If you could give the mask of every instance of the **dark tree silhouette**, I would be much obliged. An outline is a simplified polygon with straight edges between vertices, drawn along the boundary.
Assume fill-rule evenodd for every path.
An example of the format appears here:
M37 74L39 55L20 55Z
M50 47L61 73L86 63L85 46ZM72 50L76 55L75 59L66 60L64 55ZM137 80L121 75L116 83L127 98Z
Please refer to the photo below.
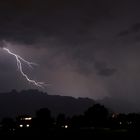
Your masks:
M73 116L71 119L71 124L73 128L79 128L87 126L86 125L85 117L82 115L78 115L80 116Z
M85 118L87 122L88 126L102 127L106 125L109 114L108 109L104 107L105 106L98 104L96 104L94 105L88 109L85 113Z
M65 125L66 123L66 118L65 114L59 114L56 119L56 124L58 128L59 126L59 128Z
M53 120L51 116L51 111L47 108L41 108L40 110L36 111L36 118L35 118L33 123L35 123L32 125L40 129L45 129L43 130L50 128L53 122Z

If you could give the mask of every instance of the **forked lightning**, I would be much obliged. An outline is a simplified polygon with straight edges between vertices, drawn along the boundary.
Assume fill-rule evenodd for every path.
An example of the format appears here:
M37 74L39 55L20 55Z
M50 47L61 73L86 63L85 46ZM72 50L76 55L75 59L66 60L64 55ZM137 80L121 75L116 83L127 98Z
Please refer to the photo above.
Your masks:
M31 83L36 86L39 87L43 88L45 84L44 82L38 82L29 78L28 75L23 72L22 63L23 62L28 65L28 66L32 68L33 65L38 65L36 63L30 62L24 59L20 56L12 52L7 48L3 47L2 49L7 52L11 55L15 57L16 58L17 66L20 72L25 79L30 83Z

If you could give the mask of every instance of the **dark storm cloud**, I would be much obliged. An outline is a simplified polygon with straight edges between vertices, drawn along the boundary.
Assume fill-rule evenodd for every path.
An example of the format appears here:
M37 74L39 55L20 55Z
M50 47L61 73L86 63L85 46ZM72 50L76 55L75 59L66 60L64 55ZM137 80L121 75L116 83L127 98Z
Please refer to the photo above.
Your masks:
M63 40L64 41L71 43L72 42L76 44L78 42L83 40L84 41L88 41L96 38L95 36L91 36L90 33L90 28L96 23L100 16L108 17L110 16L109 9L108 0L107 2L94 0L95 1L87 0L85 3L85 0L79 0L75 2L73 1L62 1L64 0L59 1L59 2L55 0L41 1L37 0L33 1L29 0L29 2L25 1L20 1L15 0L11 2L6 0L5 2L1 2L1 6L0 9L1 13L5 14L1 14L1 18L0 29L1 30L0 37L5 39L12 40L20 41L26 43L31 43L36 42L43 37L46 37L55 36Z
M140 50L135 34L139 37L140 26L139 15L140 11L139 6L139 1L123 0L125 1L119 0L114 1L110 0L78 0L74 1L68 0L14 0L2 0L0 3L0 40L6 40L7 42L6 46L10 48L13 51L27 59L33 60L39 64L39 67L35 68L31 75L41 81L51 81L52 87L57 91L49 92L52 94L58 93L62 95L82 96L86 96L94 98L102 98L106 96L122 98L133 102L140 97L138 93L140 91L138 83L140 78L139 72L140 68L139 63L140 58L139 55ZM0 77L3 81L1 90L14 88L21 89L30 87L15 69L16 65L15 61L9 56L1 51L0 52L0 62L1 72ZM9 70L13 66L12 71Z
M81 73L86 74L92 73L93 69L97 67L94 66L95 61L93 51L96 50L96 46L92 47L87 46L87 43L97 41L96 34L93 34L90 30L96 25L98 20L100 20L100 17L104 17L110 18L110 9L109 7L110 1L103 2L103 0L99 1L95 0L93 1L89 0L85 2L84 0L79 0L75 2L71 1L66 1L68 2L62 0L58 2L49 0L50 1L38 1L38 0L26 2L22 1L20 2L16 1L11 2L7 1L3 2L1 11L5 11L6 8L11 8L3 15L3 23L1 23L1 33L0 37L5 39L9 41L15 41L20 43L30 44L35 44L42 41L47 40L50 44L50 48L52 47L60 53L64 53L70 57L71 57L72 61L75 60L74 68L76 65L76 70ZM97 68L97 74L109 76L114 73L109 70L111 69L105 68ZM47 48L46 45L39 45ZM51 40L52 37L55 40ZM33 45L34 48L37 45Z
M0 40L0 48L2 48L6 45L6 41L4 40Z
M109 68L107 64L104 62L96 62L95 65L96 71L97 69L97 74L99 74L101 76L107 76L105 77L110 76L114 75L117 71L117 69L113 68Z
M116 69L111 69L108 68L100 70L98 74L102 76L109 76L113 75L116 71Z
M121 31L118 35L118 37L121 37L134 34L139 32L140 30L140 23L135 23L137 24L132 25L129 29Z

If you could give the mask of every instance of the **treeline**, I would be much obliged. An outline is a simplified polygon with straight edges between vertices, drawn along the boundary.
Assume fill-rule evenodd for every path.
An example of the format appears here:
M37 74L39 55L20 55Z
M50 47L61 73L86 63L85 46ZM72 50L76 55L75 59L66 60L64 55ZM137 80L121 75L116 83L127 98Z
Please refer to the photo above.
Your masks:
M112 112L111 112L104 106L100 104L94 104L94 105L87 109L83 114L71 117L69 117L64 114L60 114L55 118L52 117L51 112L48 108L42 108L36 111L35 116L35 117L26 114L18 116L13 119L14 118L3 118L1 121L0 130L1 134L11 135L25 133L25 132L29 134L41 134L43 133L48 134L54 132L56 132L62 130L93 130L97 129L122 130L130 130L135 131L140 129L140 114L133 113L129 114L120 114Z

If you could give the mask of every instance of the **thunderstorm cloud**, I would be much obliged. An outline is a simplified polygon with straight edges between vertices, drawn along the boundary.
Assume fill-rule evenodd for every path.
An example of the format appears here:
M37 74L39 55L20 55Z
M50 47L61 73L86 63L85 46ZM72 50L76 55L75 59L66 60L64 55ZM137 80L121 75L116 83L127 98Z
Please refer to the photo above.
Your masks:
M102 99L106 97L126 100L132 103L133 107L140 103L140 88L139 84L140 78L140 21L139 17L140 15L139 1L125 0L118 0L114 1L110 0L79 0L75 1L63 0L41 0L43 1L35 0L12 0L14 1L6 0L0 2L0 15L1 19L0 26L0 40L6 40L5 46L28 60L33 61L40 65L36 67L32 71L25 67L25 71L33 78L50 83L46 90L49 94L54 94L67 95L77 97L89 97L95 99ZM17 89L34 88L23 79L16 68L16 63L17 62L0 49L0 85L1 91L8 91L13 88Z

